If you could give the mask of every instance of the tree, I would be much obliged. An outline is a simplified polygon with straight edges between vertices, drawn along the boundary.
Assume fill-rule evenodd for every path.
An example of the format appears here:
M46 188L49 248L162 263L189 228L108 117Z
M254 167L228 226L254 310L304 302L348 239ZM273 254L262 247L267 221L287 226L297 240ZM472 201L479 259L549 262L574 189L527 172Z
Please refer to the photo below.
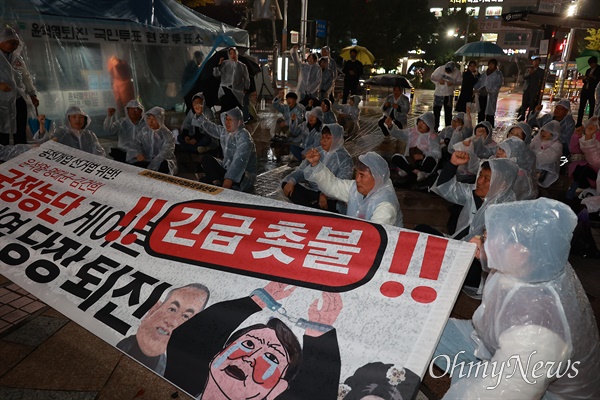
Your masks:
M586 49L600 51L600 29L588 29L587 31L589 35L584 38L585 40L589 42L586 46Z
M467 33L467 23L469 25L467 42L477 41L479 37L477 19L467 16L466 12L462 10L448 15L444 15L438 19L438 23L436 31L431 35L431 40L423 49L425 52L425 58L436 65L440 65L450 60L459 61L462 57L453 55L455 51L465 44L465 36ZM449 36L449 32L454 32L450 35Z

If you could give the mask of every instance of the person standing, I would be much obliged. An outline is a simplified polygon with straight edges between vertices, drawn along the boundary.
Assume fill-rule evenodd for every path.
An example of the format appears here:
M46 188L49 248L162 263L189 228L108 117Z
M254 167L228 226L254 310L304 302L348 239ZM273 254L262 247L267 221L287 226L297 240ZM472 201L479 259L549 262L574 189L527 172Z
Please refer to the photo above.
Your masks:
M308 107L311 99L314 105L319 99L322 77L322 70L318 63L317 55L314 53L310 53L306 58L306 62L301 61L298 54L298 46L294 46L290 51L291 58L297 67L299 72L298 83L296 88L296 92L299 98L299 102L305 107Z
M350 55L351 59L345 61L342 71L344 74L344 80L343 97L342 102L345 104L350 94L354 95L358 95L358 91L359 83L360 78L363 73L363 65L360 61L356 59L358 52L355 48L350 50Z
M454 90L462 81L461 73L454 62L450 61L444 65L437 68L432 74L430 78L435 84L433 112L434 112L435 122L434 131L438 133L439 125L439 121L441 114L442 107L444 108L445 116L445 126L450 126L452 118L452 109Z
M540 63L540 57L533 58L533 65L526 70L524 77L524 84L523 89L522 104L519 111L518 121L524 121L528 115L526 115L527 110L529 110L527 114L529 114L533 112L539 101L539 97L541 92L544 76L544 70L539 67Z
M481 74L477 70L477 62L474 60L469 61L467 70L462 74L462 81L459 98L456 104L455 111L460 112L466 112L466 107L467 103L473 102L473 87L477 82Z
M498 61L495 59L491 59L488 63L488 68L485 73L481 75L477 83L474 88L478 93L478 97L480 108L478 115L478 122L487 121L494 127L494 118L496 110L499 91L503 83L503 74L498 69Z
M337 78L338 72L337 68L337 64L335 60L331 54L330 46L324 46L321 50L321 58L328 57L329 61L328 67L332 74L332 86L330 92L329 99L333 102L334 100L335 82Z
M247 107L244 101L245 94L250 87L250 77L246 65L239 61L237 48L231 47L228 51L228 61L221 57L218 66L213 69L213 76L222 78L218 93L219 99L221 103L221 111L223 112L239 106L241 108ZM232 94L227 93L228 91Z
M576 126L581 126L585 111L586 105L589 101L589 117L592 118L595 108L595 90L600 80L600 68L598 68L598 60L596 56L593 56L588 59L588 63L590 67L586 72L584 77L582 77L583 85L580 96L580 103Z
M7 26L0 31L0 90L1 94L0 99L0 145L8 145L10 141L10 134L14 134L14 144L27 144L26 132L28 104L32 104L36 109L40 103L36 96L32 77L29 72L22 55L24 45L14 29Z

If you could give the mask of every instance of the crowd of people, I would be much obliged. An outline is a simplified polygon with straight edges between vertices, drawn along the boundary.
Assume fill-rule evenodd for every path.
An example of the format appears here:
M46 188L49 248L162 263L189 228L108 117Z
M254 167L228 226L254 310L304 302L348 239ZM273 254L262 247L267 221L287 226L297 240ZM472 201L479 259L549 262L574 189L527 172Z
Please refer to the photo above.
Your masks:
M389 171L394 170L407 182L424 183L429 190L457 206L445 234L427 225L416 225L415 230L478 244L478 254L467 275L464 291L498 308L518 297L520 302L536 301L541 294L535 286L560 288L542 299L553 307L557 317L537 330L523 327L538 320L527 310L512 311L494 322L479 309L469 327L483 337L488 357L501 359L508 350L500 349L506 342L522 351L526 345L517 346L523 335L537 335L549 351L549 359L563 360L565 352L558 354L554 349L567 348L572 354L583 357L581 346L572 344L575 337L566 328L580 324L556 304L589 315L589 306L582 295L575 299L564 288L581 288L566 259L573 229L583 238L591 218L598 218L597 184L600 165L600 122L596 113L583 124L581 112L576 126L568 99L559 100L551 113L542 114L536 94L539 61L529 71L518 122L508 128L500 142L493 141L496 107L503 79L496 60L492 59L481 75L472 61L464 72L452 61L436 69L430 78L435 84L433 111L422 114L414 127L408 127L409 102L398 85L382 104L381 133L405 143L405 151L387 160L372 150L353 159L343 145L360 129L358 81L364 70L352 49L350 59L343 64L344 90L336 96L334 84L338 71L329 48L322 48L320 57L312 52L302 61L295 47L290 54L300 70L297 90L274 95L273 108L280 113L272 133L272 141L290 144L289 159L296 168L281 181L280 200L403 228L403 215ZM251 193L256 183L257 155L252 135L246 130L244 113L237 105L242 104L250 82L244 65L237 60L237 49L231 48L228 60L221 59L213 74L221 78L219 96L227 103L216 116L213 109L205 106L204 93L195 93L178 137L165 126L165 109L156 106L146 111L140 102L130 98L120 119L114 108L109 108L103 125L105 131L118 137L117 146L109 151L114 160L168 174L177 174L176 146L183 152L201 154L202 182ZM0 155L5 160L31 148L20 140L23 103L38 106L34 88L19 53L22 43L14 30L7 28L0 33L0 89L11 96L0 126L3 146ZM80 107L68 107L64 125L48 129L44 114L39 115L39 129L33 136L37 143L52 140L92 154L106 156L96 134L89 129L91 119ZM589 193L579 218L564 206L543 198L533 201L560 176L562 156L571 157L568 171L572 184L566 198ZM527 393L561 393L570 390L567 384L550 381L532 386ZM539 240L547 240L563 252L555 257L542 255ZM600 350L597 340L586 356L595 369L600 362ZM599 336L595 325L577 329L577 335ZM479 393L463 381L455 393ZM454 89L460 85L462 91L453 114ZM599 256L592 242L585 249L585 256ZM445 333L446 340L460 333L449 324ZM540 272L535 263L547 258L548 270ZM587 85L593 83L597 60L586 78ZM8 146L7 133L15 133L15 146ZM440 129L441 109L445 115L445 127ZM557 238L549 234L554 228L563 233ZM521 328L506 335L512 323ZM529 230L531 225L540 226L533 235ZM473 123L472 113L477 113L477 124ZM507 285L516 290L510 294Z

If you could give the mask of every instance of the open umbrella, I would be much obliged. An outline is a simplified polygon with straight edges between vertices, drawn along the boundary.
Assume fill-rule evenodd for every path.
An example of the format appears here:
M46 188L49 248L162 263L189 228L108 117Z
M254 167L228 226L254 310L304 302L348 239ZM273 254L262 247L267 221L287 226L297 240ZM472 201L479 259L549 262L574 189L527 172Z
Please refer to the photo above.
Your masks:
M472 42L464 45L455 52L454 54L458 56L473 57L491 57L504 56L506 55L501 47L494 43L485 41L478 41L476 42Z
M576 62L578 71L581 74L585 74L586 72L590 67L588 61L590 57L595 56L599 59L600 59L600 52L598 51L586 49L579 55L581 56L576 58Z
M388 86L393 87L397 85L402 88L412 88L413 86L407 78L401 75L395 74L384 74L380 75L374 76L364 82L371 85L380 86Z
M340 56L345 60L351 60L350 54L350 50L355 49L358 53L356 59L364 65L372 65L375 58L373 54L366 48L362 46L351 46L341 49Z

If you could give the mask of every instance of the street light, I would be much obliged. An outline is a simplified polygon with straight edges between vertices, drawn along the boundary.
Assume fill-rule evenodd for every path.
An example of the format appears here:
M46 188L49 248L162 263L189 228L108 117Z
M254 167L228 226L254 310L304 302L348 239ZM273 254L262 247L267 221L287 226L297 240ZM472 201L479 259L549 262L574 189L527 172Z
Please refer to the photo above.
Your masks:
M565 47L563 51L562 62L563 60L564 64L561 76L558 97L562 98L564 91L564 86L566 78L568 71L568 65L571 51L573 44L575 33L575 29L571 28L568 35L568 39ZM575 16L577 12L577 2L573 2L569 5L566 16L570 17Z
M450 37L455 35L455 30L453 29L449 29L447 32L447 36Z

